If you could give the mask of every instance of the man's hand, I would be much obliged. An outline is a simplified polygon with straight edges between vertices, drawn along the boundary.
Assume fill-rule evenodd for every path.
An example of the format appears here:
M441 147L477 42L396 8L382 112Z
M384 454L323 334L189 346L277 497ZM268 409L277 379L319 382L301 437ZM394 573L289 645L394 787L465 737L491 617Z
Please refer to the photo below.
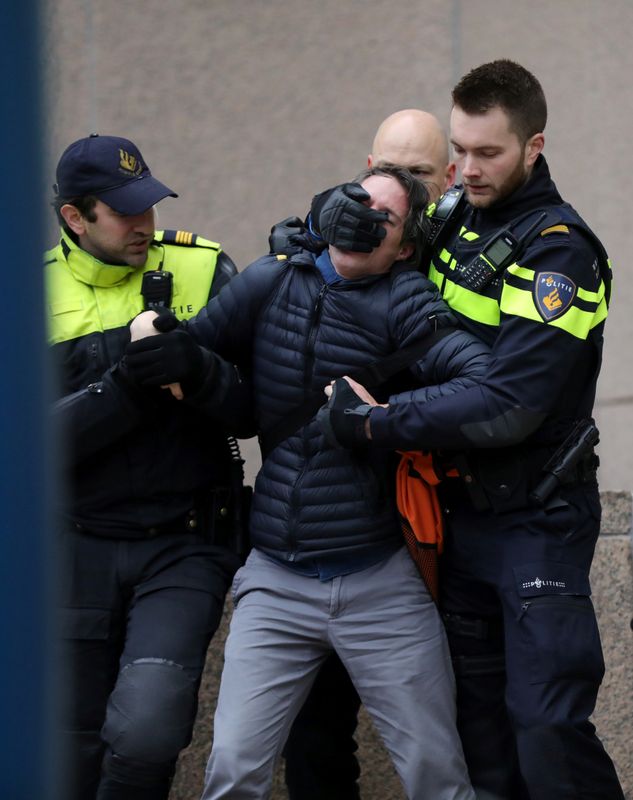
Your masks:
M178 325L178 320L171 310L161 307L143 312L131 321L130 326L130 336L132 342L142 339L146 337L168 332L175 329ZM177 399L181 401L184 397L180 383L172 383L170 384L162 385L161 388L168 388L172 394Z
M381 223L388 219L387 213L373 210L364 204L371 196L357 183L345 183L321 193L313 198L311 210L312 224L325 241L341 249L368 253L379 246L387 231Z
M365 392L367 398L374 402L369 403L357 394L350 383L351 379L341 378L333 382L328 403L319 410L316 419L328 443L336 447L352 448L366 444L369 440L366 423L371 410L376 404L369 394Z
M156 336L151 335L132 342L127 346L125 359L128 371L134 381L143 386L163 386L180 383L190 392L195 391L204 380L206 371L212 368L212 361L205 359L205 353L183 329L176 329Z
M319 254L327 245L323 240L316 238L310 233L301 219L297 217L289 217L273 226L269 237L269 245L271 254L291 256L303 249Z
M343 380L347 382L364 403L366 403L372 406L376 406L380 405L364 386L348 376L344 376ZM326 397L330 398L332 394L335 381L332 381L330 385L326 386L324 390ZM387 403L382 406L387 408Z

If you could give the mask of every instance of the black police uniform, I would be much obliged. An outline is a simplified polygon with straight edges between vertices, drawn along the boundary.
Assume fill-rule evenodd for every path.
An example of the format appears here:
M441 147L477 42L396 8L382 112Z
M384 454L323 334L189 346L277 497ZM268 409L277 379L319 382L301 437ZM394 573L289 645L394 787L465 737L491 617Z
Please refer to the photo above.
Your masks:
M594 457L590 449L569 468L541 506L530 499L546 474L542 469L578 423L590 421L600 363L610 274L603 248L558 192L540 155L528 181L507 199L485 210L464 205L433 258L429 273L465 326L492 344L492 365L482 385L422 406L377 408L370 415L373 444L396 443L400 449L430 448L452 451L446 460L458 465L463 478L445 481L440 488L447 528L441 585L441 602L456 670L460 735L475 790L487 797L503 798L623 800L622 791L613 766L589 721L604 671L599 635L590 596L589 571L599 530L600 506ZM484 286L477 285L476 256L508 225L515 239L528 238L519 258ZM287 748L294 797L319 797L317 783L324 766L317 751L306 757L305 796L297 779L303 768L291 759L306 748L300 738L311 723L305 708ZM336 732L337 692L330 692L331 738L349 742L347 722ZM319 705L321 718L327 701L324 694ZM357 797L357 788L350 786L348 797ZM339 690L350 695L343 681Z
M153 269L173 275L171 304L179 317L192 316L235 272L234 265L217 244L180 232L157 232L144 268L102 264L80 248L65 232L58 246L45 255L51 350L58 369L59 395L55 411L63 432L68 475L60 528L62 556L60 588L63 692L62 707L64 744L69 762L63 772L65 800L160 800L167 797L178 753L189 743L197 706L197 693L208 645L219 623L226 591L240 560L231 548L232 527L230 510L237 488L231 486L232 454L224 429L165 390L141 390L128 379L122 358L129 335L128 321L143 310L142 277Z

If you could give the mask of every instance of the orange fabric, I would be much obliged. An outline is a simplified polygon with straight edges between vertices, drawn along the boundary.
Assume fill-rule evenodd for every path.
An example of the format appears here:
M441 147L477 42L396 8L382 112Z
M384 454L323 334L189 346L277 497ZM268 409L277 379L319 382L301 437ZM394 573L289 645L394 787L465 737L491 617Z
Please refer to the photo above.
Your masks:
M397 504L400 515L406 519L418 542L435 547L440 555L443 550L443 521L435 487L440 481L434 469L431 454L418 451L402 452L396 476Z
M417 567L434 601L438 602L439 588L438 559L443 550L443 520L435 486L441 481L435 471L431 454L418 451L401 452L401 457L396 476L396 497L403 536L410 555ZM456 470L450 470L446 476L457 476Z

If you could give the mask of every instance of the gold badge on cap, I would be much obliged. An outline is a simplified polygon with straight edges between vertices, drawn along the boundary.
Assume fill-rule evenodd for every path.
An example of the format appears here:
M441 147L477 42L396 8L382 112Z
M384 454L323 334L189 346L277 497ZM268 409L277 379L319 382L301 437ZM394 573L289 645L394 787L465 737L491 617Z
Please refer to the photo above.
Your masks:
M142 162L122 149L119 149L120 159L120 165L124 170L138 176L142 171L143 167Z

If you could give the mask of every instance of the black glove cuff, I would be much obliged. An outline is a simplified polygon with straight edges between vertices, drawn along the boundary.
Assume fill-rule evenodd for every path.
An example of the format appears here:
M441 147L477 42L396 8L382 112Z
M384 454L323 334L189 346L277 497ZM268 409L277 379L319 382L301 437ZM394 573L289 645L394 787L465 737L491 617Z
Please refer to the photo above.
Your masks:
M152 395L152 389L141 385L135 380L131 372L128 368L125 355L119 361L111 367L108 374L112 383L119 390L125 393L129 400L136 404L141 404L145 405L148 401L148 397Z
M313 197L311 205L310 214L312 228L314 232L320 235L320 215L326 202L329 200L333 193L340 189L340 185L325 190Z
M198 346L200 357L200 362L195 371L187 379L182 381L181 385L185 398L198 392L204 385L213 383L217 369L217 358L214 353Z

